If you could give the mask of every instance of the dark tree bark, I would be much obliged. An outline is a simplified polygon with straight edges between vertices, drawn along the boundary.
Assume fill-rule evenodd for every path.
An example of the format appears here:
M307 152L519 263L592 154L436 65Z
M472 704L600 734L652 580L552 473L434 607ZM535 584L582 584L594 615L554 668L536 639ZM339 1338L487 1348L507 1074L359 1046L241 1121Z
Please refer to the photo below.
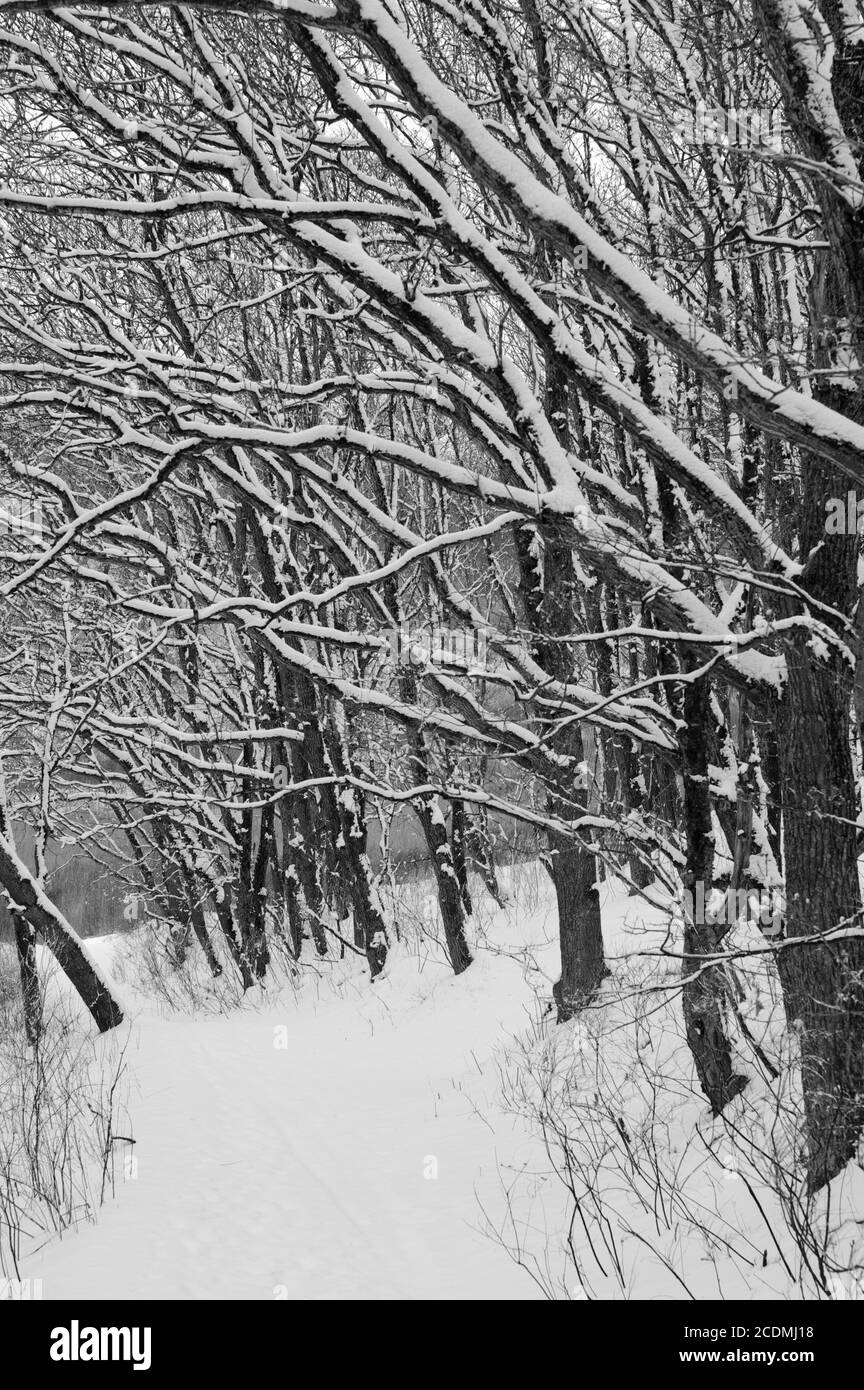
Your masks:
M472 905L469 886L466 841L467 836L465 805L461 799L456 798L451 801L451 836L452 856L464 912L467 917L471 917Z
M255 982L246 956L242 948L242 942L235 920L232 901L233 897L230 885L224 884L216 899L215 910L218 922L230 954L240 975L243 991L251 989Z
M853 673L836 649L799 642L786 646L787 679L780 705L779 738L785 858L785 933L787 941L861 923L861 902L857 869L857 793L849 739ZM778 953L778 968L788 1016L799 1034L810 1187L815 1190L837 1173L855 1152L864 1121L864 942L855 940L787 946ZM855 594L856 537L824 535L825 498L837 494L838 472L809 458L804 464L804 499L802 515L802 554L810 556L800 585L816 599L842 613L850 613Z
M222 975L222 966L217 957L206 923L203 908L200 903L190 903L190 916L192 928L203 952L212 976L216 979Z
M846 662L833 645L800 641L786 643L788 676L780 705L779 740L786 889L785 935L790 944L777 955L787 1012L799 1035L810 1189L816 1190L839 1171L856 1151L864 1120L864 946L860 940L794 945L795 939L862 922L856 851L857 794L849 738L853 679ZM821 10L834 43L830 85L837 121L827 112L821 74L814 79L812 35L793 25L781 0L753 0L754 17L797 145L810 160L833 166L840 128L860 173L864 172L864 103L862 97L864 42L839 0L822 0ZM859 375L846 372L839 321L851 326L859 357L864 326L864 211L829 177L817 177L811 186L820 209L827 248L817 253L810 289L811 361L817 369L813 397L860 424L864 423L864 396ZM826 502L845 495L848 485L843 471L802 449L802 499L799 527L800 553L804 568L799 588L817 604L816 616L840 632L853 611L856 595L857 537L826 534Z
M550 834L548 867L556 893L561 954L561 976L553 990L559 1023L574 1017L591 1000L605 973L604 951L595 855L564 834ZM520 586L531 629L533 654L539 665L552 677L562 681L573 680L572 649L563 638L574 630L578 615L576 579L571 545L564 529L551 521L534 528L521 527L517 534L517 552L520 568ZM584 794L577 791L576 769L584 760L583 738L578 723L569 720L563 732L554 730L554 719L550 721L550 746L561 755L563 768L560 782L548 791L549 812L566 823L585 813Z
M459 975L473 962L465 931L465 909L460 884L445 823L435 797L417 799L414 805L424 836L435 876L441 914L448 954L454 973Z
M352 906L357 943L365 952L372 980L380 974L386 962L388 947L388 938L385 923L374 899L367 852L367 832L364 801L360 790L347 782L352 760L338 731L330 725L324 744L327 770L345 779L345 789L351 792L350 798L335 795L332 786L325 790L324 799L337 832L335 846L338 865L343 876L343 883L350 886L350 901Z
M768 841L780 874L784 868L784 857L781 828L782 824L782 791L779 741L777 735L777 712L775 708L772 718L760 721L757 727L757 736L762 757L761 762L762 773L767 788L766 801L768 819L767 828Z
M38 1044L42 1030L42 999L39 981L36 954L36 936L34 928L27 922L21 920L20 913L15 913L14 924L16 945L22 989L23 1013L26 1039L33 1047Z
M309 913L310 925L319 956L328 953L322 920L323 896L318 866L306 847L312 842L339 879L352 907L356 931L361 940L373 979L384 967L387 951L386 926L373 900L368 864L365 857L366 829L362 814L346 811L328 778L348 775L349 764L337 736L325 740L318 694L312 681L276 662L276 672L282 699L282 715L291 712L299 724L303 740L291 744L292 774L299 778L320 779L319 800L314 811L304 802L296 812L296 822L303 844L294 858ZM287 590L275 568L271 552L257 518L250 513L249 523L258 560L263 588L270 601L284 600ZM294 496L295 507L306 506L299 487Z
M723 1013L724 981L720 967L707 965L704 959L716 953L726 929L700 919L699 905L709 897L713 883L715 849L708 772L709 683L704 678L685 683L682 706L684 725L681 748L684 786L684 816L686 831L686 857L684 885L690 896L685 912L682 1005L687 1040L701 1086L716 1116L745 1086L747 1079L733 1071L731 1046L725 1030ZM684 669L696 664L685 655Z
M123 1015L107 984L98 974L73 929L59 911L38 887L29 871L7 839L0 835L0 881L20 919L21 925L40 935L88 1009L101 1033L115 1027L123 1021Z
M599 893L596 887L596 858L562 837L551 842L552 856L550 869L555 889L558 909L561 950L561 977L553 986L558 1022L565 1022L577 1015L592 998L606 971L600 919Z
M488 891L498 906L502 908L508 899L499 882L495 862L495 856L489 830L487 807L480 806L476 817L469 826L466 833L466 847L468 855L480 874ZM481 772L480 783L485 786L485 772Z
M448 955L455 974L460 974L470 966L472 959L466 933L466 918L471 909L467 888L467 873L463 866L464 880L460 882L460 875L447 827L435 796L415 798L413 806L421 827L435 878L439 905ZM412 778L420 785L430 782L426 743L421 732L415 730L410 736L409 762ZM412 669L406 669L400 677L400 692L404 700L416 701L418 693L416 677ZM453 829L455 839L457 822L454 818Z

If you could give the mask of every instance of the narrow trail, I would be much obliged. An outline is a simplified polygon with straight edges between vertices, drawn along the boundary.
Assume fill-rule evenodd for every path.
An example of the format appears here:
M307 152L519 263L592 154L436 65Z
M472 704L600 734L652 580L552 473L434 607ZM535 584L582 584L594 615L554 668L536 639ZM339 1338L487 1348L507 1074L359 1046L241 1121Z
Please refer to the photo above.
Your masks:
M129 1112L136 1142L132 1174L124 1183L121 1158L116 1196L102 1210L97 1224L69 1234L31 1257L22 1273L42 1280L44 1298L199 1299L532 1298L537 1290L497 1244L481 1233L483 1218L475 1191L489 1211L503 1210L499 1164L506 1170L515 1140L509 1120L480 1119L477 1104L488 1118L495 1086L494 1045L524 1024L524 988L511 962L479 962L461 979L413 971L410 991L392 978L374 990L351 983L343 999L328 993L223 1018L161 1019L143 1014L128 1025Z

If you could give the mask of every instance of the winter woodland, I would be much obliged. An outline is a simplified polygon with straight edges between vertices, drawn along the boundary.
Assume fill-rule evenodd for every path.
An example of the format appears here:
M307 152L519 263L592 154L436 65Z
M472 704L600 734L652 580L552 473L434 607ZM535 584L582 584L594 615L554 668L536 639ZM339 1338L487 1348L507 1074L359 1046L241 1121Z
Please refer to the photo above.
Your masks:
M864 1296L864 907L861 878L864 619L859 535L864 489L864 8L847 0L229 0L93 5L0 0L0 882L8 904L0 960L0 1276L44 1283L45 1295L262 1298L847 1299ZM121 904L98 937L67 876L85 862Z

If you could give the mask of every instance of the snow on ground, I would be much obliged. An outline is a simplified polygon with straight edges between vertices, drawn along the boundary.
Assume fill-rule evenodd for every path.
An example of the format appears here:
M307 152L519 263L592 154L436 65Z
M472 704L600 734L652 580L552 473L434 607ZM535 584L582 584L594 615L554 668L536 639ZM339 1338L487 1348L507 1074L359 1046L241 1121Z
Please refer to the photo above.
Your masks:
M519 965L504 956L483 954L459 981L442 966L406 953L373 989L361 973L332 969L337 979L282 992L279 1003L240 1010L226 1017L162 1018L144 1008L127 1027L135 1166L95 1225L68 1234L26 1262L22 1276L42 1279L44 1298L200 1299L345 1298L530 1298L538 1295L532 1283L484 1233L475 1188L492 1207L500 1191L499 1147L513 1148L513 1126L493 1104L497 1075L488 1065L494 1047L523 1026L532 1000ZM114 942L105 938L88 944L110 972Z
M93 1224L65 1234L22 1262L21 1277L41 1280L46 1299L527 1299L546 1294L558 1298L795 1298L816 1296L766 1177L766 1154L784 1150L787 1095L779 1096L740 1037L735 1063L751 1080L724 1120L714 1121L696 1085L680 1026L679 964L657 959L669 919L613 882L602 885L604 936L613 972L596 1007L561 1029L547 1011L558 962L549 883L537 865L508 877L511 903L504 913L481 909L476 961L456 979L428 939L435 917L427 887L401 890L402 943L393 950L386 974L372 987L357 957L304 968L299 982L272 988L221 1014L169 1012L136 984L136 934L87 943L132 1004L130 1021L96 1043L108 1052L125 1047L131 1089L127 1105L135 1146L119 1143L117 1191ZM841 1264L858 1265L864 1171L851 1164L829 1193ZM759 960L738 966L738 993L763 1046L776 1057L783 1044ZM564 1132L581 1188L578 1218L558 1176L555 1132ZM861 1280L844 1274L827 1282L835 1297L861 1297ZM494 1227L539 1278L534 1282L490 1233ZM536 1121L543 1114L552 1143L544 1146ZM575 1262L566 1251L567 1230L575 1231Z

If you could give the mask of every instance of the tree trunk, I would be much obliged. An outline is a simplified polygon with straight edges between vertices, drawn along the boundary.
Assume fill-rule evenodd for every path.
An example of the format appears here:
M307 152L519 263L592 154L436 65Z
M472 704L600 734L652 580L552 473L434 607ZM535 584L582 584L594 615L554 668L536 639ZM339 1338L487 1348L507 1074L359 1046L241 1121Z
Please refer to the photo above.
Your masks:
M596 858L562 837L552 843L550 870L555 889L558 912L561 955L561 976L553 987L558 1022L563 1023L577 1015L591 999L606 972L600 920L599 894L596 887Z
M222 966L217 957L207 928L203 909L199 902L192 905L190 911L192 928L203 952L212 976L216 979L222 975Z
M854 783L847 736L848 676L841 659L822 664L807 647L788 655L789 670L781 742L784 783L783 817L786 867L786 937L817 934L845 924L861 925L861 907L857 876ZM788 1014L799 1032L810 1186L813 1190L831 1179L855 1153L864 1118L864 943L855 941L785 947L778 953L778 967Z
M508 900L508 895L502 888L498 879L494 852L489 830L487 809L481 805L476 818L466 832L466 842L467 852L481 876L487 889L499 908L503 907Z
M596 889L597 860L590 851L566 836L552 833L549 837L550 853L548 868L556 891L561 955L561 976L553 989L559 1023L567 1021L586 1005L602 980L605 970L599 895ZM572 649L562 638L574 630L577 619L576 580L571 544L565 530L552 521L535 528L521 527L517 533L517 551L520 567L520 586L533 636L532 649L539 666L558 680L572 680L574 670ZM578 788L577 769L585 758L580 724L571 720L563 732L555 732L553 719L549 745L561 756L563 765L560 782L549 790L548 806L552 815L565 821L578 817L585 811L585 793Z
M464 905L445 823L435 797L417 799L415 809L423 831L436 880L440 910L448 953L454 973L459 975L473 962L465 931Z
M16 913L14 919L15 935L22 989L24 1023L26 1040L33 1046L37 1046L42 1030L42 1000L37 967L35 931L29 923L21 920L20 914Z
M101 1033L115 1027L123 1021L123 1013L73 929L36 883L26 866L5 836L0 836L0 882L14 905L20 910L21 924L40 934L91 1014Z
M234 920L230 889L229 885L223 885L221 898L217 899L215 906L218 921L230 953L239 972L244 992L253 986L254 980L248 961L242 949Z
M466 917L470 910L466 871L464 867L464 843L461 847L463 855L463 875L462 879L455 853L457 830L464 842L464 808L461 822L453 803L453 846L435 796L417 798L413 804L420 823L436 882L439 905L449 959L455 974L463 973L473 961L466 934ZM415 731L411 736L410 768L412 777L421 785L430 781L427 746L421 732ZM417 682L413 671L409 669L400 676L400 694L407 701L415 701L418 696Z
M472 904L469 885L466 846L466 817L464 801L455 798L451 803L452 825L451 834L452 856L464 912L467 918L472 915Z
M703 958L716 952L727 927L702 920L707 914L700 910L712 891L715 851L708 770L709 684L704 678L684 685L682 752L686 838L684 885L689 897L685 911L682 1005L686 1036L702 1089L715 1116L743 1089L747 1079L733 1071L731 1046L725 1030L723 1011L725 980L719 966L706 966ZM685 670L697 662L685 657Z
M846 924L861 926L856 840L857 794L849 738L852 674L845 659L833 648L816 650L804 641L787 646L787 680L780 706L780 756L782 777L787 939L818 934ZM855 1152L864 1118L864 942L853 941L785 947L778 953L778 967L788 1015L799 1034L810 1188L815 1190L835 1175ZM837 473L810 459L805 465L805 493L802 532L802 554L814 553L801 583L823 603L849 613L855 594L856 537L824 535L824 497L837 494Z
M788 675L780 706L780 758L782 779L787 938L818 934L846 924L861 925L861 902L856 859L857 794L849 740L852 677L847 663L834 646L809 644L803 637L786 648ZM810 1188L814 1191L842 1169L858 1147L864 1113L864 942L854 941L792 946L778 952L778 966L788 1014L799 1034ZM786 118L802 152L816 163L833 157L840 136L864 173L864 105L861 100L861 67L864 45L841 0L822 0L821 12L834 40L829 83L837 120L813 120L813 31L803 33L782 0L753 0L754 15L766 54L783 97ZM859 424L864 423L864 397L859 370L850 371L843 338L851 325L859 354L864 305L864 210L831 179L817 178L812 183L828 248L816 253L810 291L815 398ZM848 640L842 619L851 617L856 597L857 536L826 534L826 502L845 496L849 483L840 470L805 452L802 458L802 500L799 535L803 572L799 586L818 603L817 616Z

